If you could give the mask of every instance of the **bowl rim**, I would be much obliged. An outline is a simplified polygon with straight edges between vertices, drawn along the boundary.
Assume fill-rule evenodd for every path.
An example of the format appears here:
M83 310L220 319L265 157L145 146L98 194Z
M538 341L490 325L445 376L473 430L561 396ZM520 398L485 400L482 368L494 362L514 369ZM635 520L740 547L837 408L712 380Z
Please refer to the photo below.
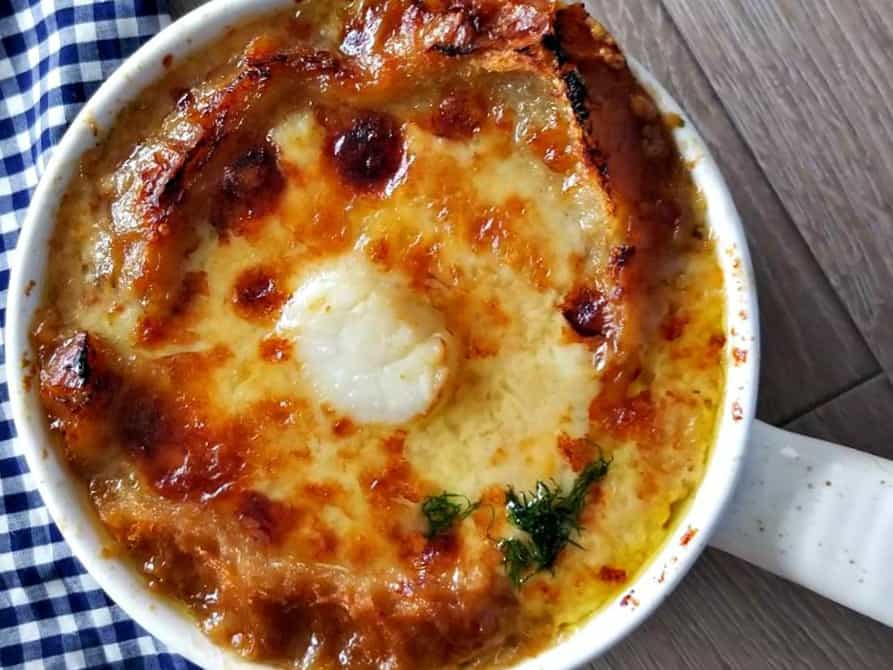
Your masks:
M293 5L293 0L211 0L163 29L124 62L83 107L54 151L35 191L12 256L5 334L7 381L18 449L22 451L44 503L74 553L103 590L132 618L169 648L205 668L262 667L210 642L183 607L148 590L145 579L123 560L107 555L107 538L84 492L53 447L34 387L26 382L31 351L29 333L35 309L41 301L49 239L60 200L84 152L98 143L124 107L165 74L163 61L169 53L178 61L238 24ZM726 388L720 417L703 478L669 536L623 593L593 614L571 634L533 658L522 661L517 668L574 668L600 655L641 624L674 589L704 549L737 482L756 403L759 363L759 322L755 281L744 230L730 193L707 146L681 107L646 69L627 56L632 72L652 95L660 110L683 118L683 126L674 130L674 137L706 202L708 221L723 272L727 313ZM748 352L745 362L732 360L732 343Z

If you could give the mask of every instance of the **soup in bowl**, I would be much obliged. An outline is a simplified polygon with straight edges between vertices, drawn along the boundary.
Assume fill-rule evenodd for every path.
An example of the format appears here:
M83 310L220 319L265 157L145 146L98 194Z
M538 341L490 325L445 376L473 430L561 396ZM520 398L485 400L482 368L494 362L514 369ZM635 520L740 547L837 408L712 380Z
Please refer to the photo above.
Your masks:
M98 520L104 560L131 566L171 612L183 607L209 640L248 659L275 665L422 668L467 665L502 667L580 642L581 625L639 609L646 577L657 599L685 566L672 551L698 547L695 494L704 495L699 524L713 521L735 478L732 463L743 442L741 402L728 400L729 279L743 264L719 253L710 205L676 139L686 122L639 82L612 37L580 7L541 2L307 2L240 22L199 53L162 57L164 71L116 112L110 128L80 159L47 229L48 253L30 315L34 407L45 419L61 470ZM708 469L720 430L734 433L721 464Z

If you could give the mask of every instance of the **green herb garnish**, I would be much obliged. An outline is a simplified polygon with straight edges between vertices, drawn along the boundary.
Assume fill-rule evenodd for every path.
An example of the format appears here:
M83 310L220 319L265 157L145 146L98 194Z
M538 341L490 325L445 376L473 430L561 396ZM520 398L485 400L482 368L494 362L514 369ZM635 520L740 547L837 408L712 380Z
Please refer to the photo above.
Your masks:
M520 586L538 571L552 569L557 558L566 545L580 546L572 538L572 534L580 531L579 517L590 487L607 474L610 461L600 457L584 468L575 481L569 493L565 494L556 483L549 484L540 481L533 492L518 494L510 485L506 492L506 508L509 521L528 535L528 539L514 538L500 540L499 544L507 574L515 586Z
M426 498L422 505L422 511L428 522L428 529L425 535L429 539L446 532L456 523L466 518L478 508L479 502L472 503L468 498L462 495L444 492L438 495Z
M508 577L516 587L521 586L536 570L531 568L539 562L538 550L532 541L513 538L499 540L498 546L503 554L503 561Z

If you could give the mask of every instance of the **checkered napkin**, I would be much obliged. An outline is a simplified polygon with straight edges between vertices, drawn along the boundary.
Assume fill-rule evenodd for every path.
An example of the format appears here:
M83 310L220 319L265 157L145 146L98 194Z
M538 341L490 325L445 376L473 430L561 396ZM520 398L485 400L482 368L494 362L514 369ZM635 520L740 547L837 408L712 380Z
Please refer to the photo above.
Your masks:
M169 22L166 0L0 0L0 243L0 327L4 326L10 257L33 190L56 143L83 104L122 60ZM23 457L16 451L5 374L3 343L0 338L0 668L194 668L182 658L169 653L106 596L71 553L37 493Z

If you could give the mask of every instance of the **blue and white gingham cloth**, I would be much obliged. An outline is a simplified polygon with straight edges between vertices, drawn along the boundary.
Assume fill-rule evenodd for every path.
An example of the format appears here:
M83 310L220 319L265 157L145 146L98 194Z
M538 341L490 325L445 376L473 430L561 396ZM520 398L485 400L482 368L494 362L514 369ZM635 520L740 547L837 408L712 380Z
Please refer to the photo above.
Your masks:
M166 0L0 0L0 245L0 328L5 326L10 257L31 196L51 152L82 105L122 60L169 22ZM16 451L5 374L3 343L0 337L0 668L13 670L28 668L148 668L185 669L194 667L165 648L130 619L102 591L73 556L38 495L23 457Z

